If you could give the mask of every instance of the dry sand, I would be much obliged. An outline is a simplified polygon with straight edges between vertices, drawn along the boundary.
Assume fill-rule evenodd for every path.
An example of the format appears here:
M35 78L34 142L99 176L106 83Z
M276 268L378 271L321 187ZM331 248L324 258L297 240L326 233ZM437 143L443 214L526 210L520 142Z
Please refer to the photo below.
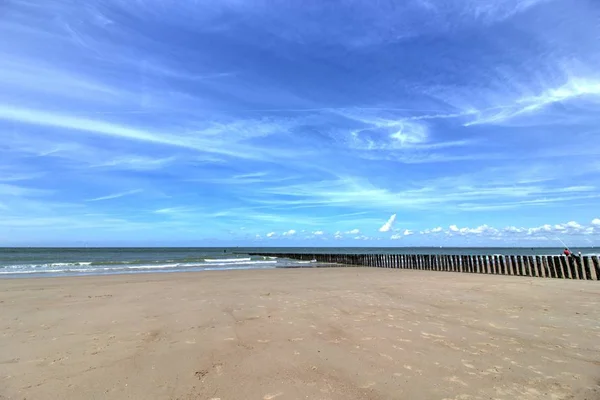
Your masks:
M221 271L196 273L4 280L0 281L1 334L0 349L0 399L277 399L600 399L600 283L593 282L435 272L356 268Z

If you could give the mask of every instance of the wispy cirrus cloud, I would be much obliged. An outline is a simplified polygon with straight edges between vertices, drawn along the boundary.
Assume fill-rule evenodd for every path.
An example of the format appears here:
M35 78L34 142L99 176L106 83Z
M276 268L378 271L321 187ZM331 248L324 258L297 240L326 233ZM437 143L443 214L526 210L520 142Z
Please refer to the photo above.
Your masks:
M142 190L140 189L134 189L136 190L132 190L108 195L89 199L86 201L92 202L109 200L118 199L123 197L128 196L142 192Z

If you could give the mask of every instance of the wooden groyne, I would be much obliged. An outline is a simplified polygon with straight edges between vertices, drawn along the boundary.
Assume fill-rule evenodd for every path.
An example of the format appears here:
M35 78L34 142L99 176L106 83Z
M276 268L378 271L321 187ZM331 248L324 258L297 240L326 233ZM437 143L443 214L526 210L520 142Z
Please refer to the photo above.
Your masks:
M386 268L408 269L469 273L536 277L585 280L600 280L600 262L598 256L535 256L513 255L449 255L440 254L436 255L426 254L315 254L293 253L252 253L251 256L266 256L306 261L313 261L332 266L356 266Z

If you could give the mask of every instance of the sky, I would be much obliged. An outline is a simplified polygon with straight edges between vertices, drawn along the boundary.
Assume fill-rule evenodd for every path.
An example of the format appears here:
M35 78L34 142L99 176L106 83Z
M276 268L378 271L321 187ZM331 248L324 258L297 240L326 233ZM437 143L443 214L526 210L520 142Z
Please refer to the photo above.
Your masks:
M342 1L190 0L0 0L0 246L190 245L223 246L540 246L600 246L600 3L595 0L346 0Z

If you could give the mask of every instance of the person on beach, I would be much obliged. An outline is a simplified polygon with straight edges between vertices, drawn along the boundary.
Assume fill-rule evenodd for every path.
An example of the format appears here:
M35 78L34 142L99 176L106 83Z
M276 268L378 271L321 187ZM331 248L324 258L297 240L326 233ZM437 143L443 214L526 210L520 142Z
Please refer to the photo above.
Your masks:
M567 248L565 248L563 252L564 255L568 257L568 256L572 255L571 251Z

